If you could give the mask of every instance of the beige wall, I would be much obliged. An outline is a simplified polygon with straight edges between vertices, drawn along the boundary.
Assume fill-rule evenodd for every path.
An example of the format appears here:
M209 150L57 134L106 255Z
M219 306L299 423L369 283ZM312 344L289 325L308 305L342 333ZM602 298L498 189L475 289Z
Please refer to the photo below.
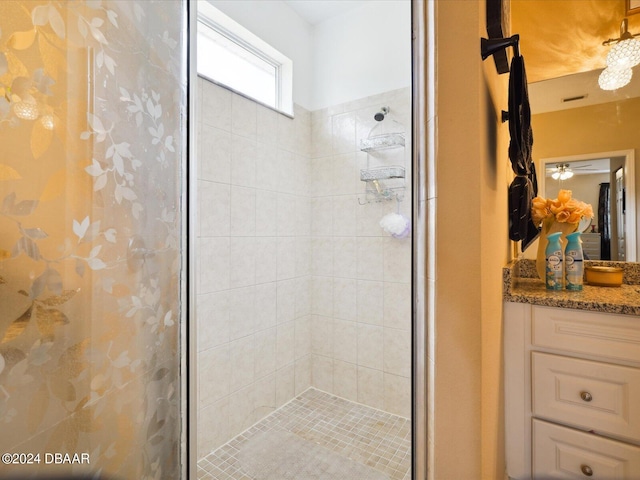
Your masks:
M640 116L640 97L619 102L615 102L535 115L531 118L535 141L533 148L533 154L537 170L541 171L541 159L565 156L634 149L637 157L640 145L637 120ZM636 168L635 175L635 184L640 185L640 169ZM636 188L636 206L640 194ZM636 217L636 230L640 224L640 219ZM531 246L531 251L535 253L535 248ZM640 237L636 231L636 239Z
M504 478L504 433L501 358L502 315L501 270L510 257L510 244L508 240L507 191L511 176L507 153L509 128L498 120L501 109L507 109L507 75L498 76L491 58L483 63L480 57L479 38L485 35L485 1L436 2L436 50L437 173L436 224L435 332L436 338L435 359L435 424L433 428L434 455L431 476L435 479L471 478L493 479Z

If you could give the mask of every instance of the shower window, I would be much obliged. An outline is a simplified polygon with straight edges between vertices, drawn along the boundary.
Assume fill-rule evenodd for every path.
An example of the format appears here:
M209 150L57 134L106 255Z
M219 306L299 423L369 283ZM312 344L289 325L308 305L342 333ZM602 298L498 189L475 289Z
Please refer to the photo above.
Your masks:
M288 58L206 2L200 1L198 5L198 40L197 63L198 74L263 104L292 116L293 111L292 94L292 62Z

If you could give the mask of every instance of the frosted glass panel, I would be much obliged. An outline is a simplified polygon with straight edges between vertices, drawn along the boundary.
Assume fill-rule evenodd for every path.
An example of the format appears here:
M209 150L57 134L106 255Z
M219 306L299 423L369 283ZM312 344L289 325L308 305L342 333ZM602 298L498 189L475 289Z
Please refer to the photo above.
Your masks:
M12 456L0 466L0 478L38 473L37 478L88 474L115 479L176 479L180 477L180 346L182 246L181 180L186 139L186 69L184 33L186 3L178 1L126 1L104 0L64 2L0 1L0 432L0 453L33 454L29 457Z

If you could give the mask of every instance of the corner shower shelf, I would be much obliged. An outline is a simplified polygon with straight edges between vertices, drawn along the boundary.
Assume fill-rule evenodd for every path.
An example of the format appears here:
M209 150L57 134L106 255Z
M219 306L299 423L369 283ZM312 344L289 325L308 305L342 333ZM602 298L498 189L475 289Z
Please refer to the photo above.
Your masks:
M369 169L361 169L360 174L360 180L363 181L368 182L376 180L382 180L396 178L405 178L405 168L400 166L390 166L386 167L381 167Z
M392 148L405 147L405 139L403 134L399 133L391 133L389 134L384 134L372 136L367 138L361 139L361 143L360 150L364 152L368 152Z

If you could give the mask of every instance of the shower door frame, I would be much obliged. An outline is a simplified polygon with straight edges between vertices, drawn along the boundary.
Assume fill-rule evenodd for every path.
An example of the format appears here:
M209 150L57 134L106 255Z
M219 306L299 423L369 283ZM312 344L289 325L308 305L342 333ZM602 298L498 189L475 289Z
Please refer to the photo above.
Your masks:
M412 110L412 222L413 226L412 243L412 474L412 480L426 480L430 457L428 442L433 390L430 386L432 373L427 367L432 350L433 289L428 281L432 276L435 254L433 232L428 220L435 218L430 214L428 199L435 197L434 164L435 131L433 125L434 111L434 70L435 48L434 23L435 7L434 2L422 0L411 0ZM188 153L184 177L187 181L185 200L188 224L183 230L187 235L187 267L184 273L186 290L187 308L183 309L183 342L182 369L187 375L183 377L183 450L183 477L189 480L197 478L197 359L196 309L197 221L198 150L196 99L197 70L196 65L197 51L196 34L197 16L196 1L187 0L188 18L186 27L188 34Z

